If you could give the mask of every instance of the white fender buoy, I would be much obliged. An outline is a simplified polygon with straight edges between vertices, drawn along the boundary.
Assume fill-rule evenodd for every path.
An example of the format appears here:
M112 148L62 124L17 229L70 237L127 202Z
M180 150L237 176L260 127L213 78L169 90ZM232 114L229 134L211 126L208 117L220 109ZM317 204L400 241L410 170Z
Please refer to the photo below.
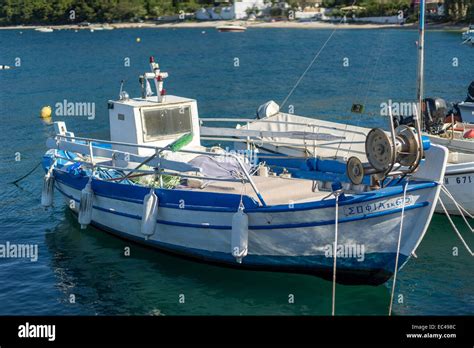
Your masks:
M78 220L78 221L81 226L81 229L85 229L92 219L92 215L93 203L94 194L91 186L92 178L90 177L88 182L81 192Z
M150 192L144 197L142 218L141 223L141 232L145 237L147 239L154 234L156 226L156 222L158 217L158 209L159 201L157 196L155 193L153 188L151 188Z
M269 117L278 114L280 111L280 107L275 101L271 100L266 103L259 106L257 110L257 119L261 119Z
M51 206L53 202L54 188L54 177L50 171L48 171L43 180L43 185L41 199L41 204L43 207L47 207Z
M231 252L234 257L238 263L242 263L242 259L247 256L248 250L248 215L244 213L243 207L239 207L239 209L233 216L232 221L231 244Z

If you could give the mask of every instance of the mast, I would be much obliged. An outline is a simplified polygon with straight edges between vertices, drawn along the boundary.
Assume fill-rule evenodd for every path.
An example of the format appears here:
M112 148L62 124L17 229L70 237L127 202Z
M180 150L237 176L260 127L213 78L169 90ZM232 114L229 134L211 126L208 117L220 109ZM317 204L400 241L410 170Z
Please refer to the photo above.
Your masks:
M420 0L419 19L419 29L418 52L418 66L417 89L417 100L418 104L417 111L417 117L418 119L416 123L419 140L420 156L424 155L423 154L423 149L421 135L423 119L423 110L424 84L424 59L425 25L425 0Z
M423 99L424 91L424 48L425 26L425 0L420 0L419 28L418 54L418 79L417 84L418 88L417 93L417 97L420 107L418 114L421 116L421 103Z

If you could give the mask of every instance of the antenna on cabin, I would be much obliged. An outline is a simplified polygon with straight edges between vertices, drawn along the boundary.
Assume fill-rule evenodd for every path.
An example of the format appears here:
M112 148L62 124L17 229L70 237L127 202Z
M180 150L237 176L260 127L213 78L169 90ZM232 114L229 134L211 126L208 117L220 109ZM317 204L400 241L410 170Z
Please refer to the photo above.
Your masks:
M163 87L164 83L164 79L168 78L168 73L160 71L159 64L155 60L152 55L150 58L150 64L151 72L147 72L139 76L139 81L141 88L142 99L147 99L147 97L153 95L149 82L149 80L154 80L155 86L157 93L157 102L160 103L165 101L166 90Z
M120 100L128 100L129 98L129 94L125 91L123 89L124 84L124 80L121 80L120 86L119 99Z
M154 75L153 77L157 94L157 102L161 102L165 101L166 90L164 88L164 79L168 78L168 73L164 72L161 72L159 65L155 60L154 56L150 56L149 60L150 64L150 67Z

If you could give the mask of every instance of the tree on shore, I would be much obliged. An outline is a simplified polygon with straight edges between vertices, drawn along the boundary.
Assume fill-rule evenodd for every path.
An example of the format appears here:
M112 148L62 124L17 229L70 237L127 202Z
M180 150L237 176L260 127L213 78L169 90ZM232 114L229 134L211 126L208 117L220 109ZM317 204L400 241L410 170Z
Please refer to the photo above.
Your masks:
M445 8L447 16L452 20L459 21L463 20L472 21L474 20L473 11L474 13L474 5L472 0L445 0Z
M96 22L127 21L140 18L145 19L152 19L165 15L175 14L181 11L188 12L193 12L204 6L213 6L215 0L0 0L0 25L37 24L64 24L83 21ZM448 19L456 21L474 21L474 0L445 0L445 8ZM392 14L405 7L410 0L393 0L381 3L380 0L361 0L356 4L366 8L364 15L373 15ZM333 7L340 8L352 4L354 0L323 0L323 7ZM307 0L287 0L293 9L305 4ZM276 5L279 0L266 0ZM229 0L230 5L235 0ZM75 16L70 16L72 10Z
M124 21L136 18L155 18L159 16L178 13L181 10L192 12L205 5L213 3L213 0L0 0L0 25L23 24L63 24L80 21L99 22ZM72 10L74 15L70 16Z

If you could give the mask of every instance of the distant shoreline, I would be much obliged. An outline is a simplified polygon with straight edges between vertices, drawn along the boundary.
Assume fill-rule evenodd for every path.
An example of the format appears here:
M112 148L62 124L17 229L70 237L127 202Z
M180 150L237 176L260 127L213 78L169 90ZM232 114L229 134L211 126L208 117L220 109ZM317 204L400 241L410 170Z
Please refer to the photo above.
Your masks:
M67 24L68 25L26 25L8 26L0 27L0 30L32 30L42 28L51 28L57 30L102 30L101 27L106 26L115 29L159 28L203 28L215 28L222 25L242 25L248 28L272 28L295 29L377 29L417 29L417 24L407 24L403 25L393 24L357 23L338 24L318 21L314 22L282 21L271 22L253 21L202 21L198 22L190 21L182 21L184 22L166 23L147 22L141 23L133 23L93 24L89 26L83 26ZM462 31L467 29L467 25L462 25L446 23L444 24L427 24L427 30L454 31Z

